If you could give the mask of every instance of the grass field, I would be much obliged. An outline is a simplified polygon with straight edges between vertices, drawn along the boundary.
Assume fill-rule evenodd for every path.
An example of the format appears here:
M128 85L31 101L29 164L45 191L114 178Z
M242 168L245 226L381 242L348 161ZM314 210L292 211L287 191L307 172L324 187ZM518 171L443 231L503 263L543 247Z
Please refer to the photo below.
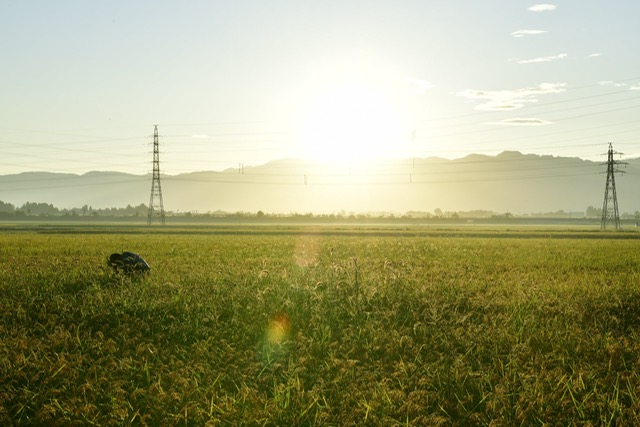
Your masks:
M639 240L607 238L605 234L538 233L522 235L506 232L471 236L461 233L365 232L327 232L305 229L282 232L227 234L184 230L149 234L142 228L109 232L74 230L3 231L0 243L0 425L320 425L640 425L640 277ZM125 277L108 270L105 261L110 253L131 250L142 254L154 270L147 277Z

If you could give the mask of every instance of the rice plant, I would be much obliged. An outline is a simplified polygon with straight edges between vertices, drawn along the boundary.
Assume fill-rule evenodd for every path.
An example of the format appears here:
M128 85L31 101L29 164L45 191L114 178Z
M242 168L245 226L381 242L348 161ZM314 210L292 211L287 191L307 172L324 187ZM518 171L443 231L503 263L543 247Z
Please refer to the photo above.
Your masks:
M127 233L5 233L0 238L0 422L5 425L364 425L535 425L550 424L639 425L640 295L636 239L574 238L569 234L522 238L518 233L502 237L361 232L327 233L292 230L234 234L184 230L152 235L143 229ZM116 273L105 263L109 254L125 250L143 254L153 271L142 277Z

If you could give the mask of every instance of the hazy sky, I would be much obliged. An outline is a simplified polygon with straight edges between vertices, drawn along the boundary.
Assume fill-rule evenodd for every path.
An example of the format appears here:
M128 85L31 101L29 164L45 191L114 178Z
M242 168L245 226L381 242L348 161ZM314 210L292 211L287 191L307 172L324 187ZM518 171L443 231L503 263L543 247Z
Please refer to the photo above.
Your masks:
M640 155L640 56L638 52L640 4L637 0L560 0L545 4L522 0L318 1L67 1L0 1L0 174L34 171L83 173L92 170L110 170L143 174L151 171L153 124L159 124L162 173L173 174L196 170L219 170L294 156L347 162L370 157L462 157L470 153L495 154L507 150L604 160L608 141L628 157Z

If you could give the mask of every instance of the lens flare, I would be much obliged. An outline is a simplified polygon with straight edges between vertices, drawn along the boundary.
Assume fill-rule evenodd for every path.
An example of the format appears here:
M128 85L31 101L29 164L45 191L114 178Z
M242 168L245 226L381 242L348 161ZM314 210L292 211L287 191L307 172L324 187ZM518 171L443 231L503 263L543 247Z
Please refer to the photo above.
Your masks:
M271 344L280 344L284 342L288 337L290 331L291 325L290 319L287 315L283 313L279 313L270 321L267 329L266 336L267 342Z

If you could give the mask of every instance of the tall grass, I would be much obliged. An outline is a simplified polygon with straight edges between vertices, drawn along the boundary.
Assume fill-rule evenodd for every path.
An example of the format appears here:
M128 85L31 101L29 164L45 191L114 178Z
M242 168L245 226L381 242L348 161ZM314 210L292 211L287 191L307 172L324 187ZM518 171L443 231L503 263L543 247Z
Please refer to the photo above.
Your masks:
M639 327L640 317L639 266L635 240L426 237L288 235L276 236L147 235L46 235L21 233L0 235L0 423L30 425L238 425L534 425L551 424L640 425ZM128 277L111 272L104 263L110 252L132 250L143 255L154 271L146 277Z

